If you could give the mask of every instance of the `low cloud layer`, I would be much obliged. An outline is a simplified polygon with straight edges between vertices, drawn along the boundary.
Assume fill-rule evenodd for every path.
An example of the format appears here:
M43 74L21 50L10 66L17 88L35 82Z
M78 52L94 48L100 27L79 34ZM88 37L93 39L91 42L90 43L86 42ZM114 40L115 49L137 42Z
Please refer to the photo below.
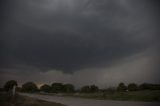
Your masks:
M37 70L32 67L31 69L34 70L31 75L30 71L23 69L27 69L23 66L19 67L19 69L3 69L3 72L1 72L1 76L3 76L4 81L1 81L1 83L5 84L5 80L14 79L18 81L20 85L24 83L25 82L32 81L36 82L39 86L43 84L51 84L55 82L70 83L74 84L77 88L78 88L85 85L91 84L95 84L99 86L101 88L112 87L116 86L121 82L123 82L127 84L132 82L140 84L145 82L150 83L160 83L159 79L159 75L160 73L157 66L158 59L155 59L156 56L157 58L157 54L153 54L148 49L147 51L140 53L134 55L123 59L116 62L113 66L100 68L90 68L82 70L78 70L72 73L73 74L65 73L61 70L47 70L46 72L42 72L37 69ZM29 78L27 77L30 76Z
M24 76L32 74L30 79L39 83L50 83L54 81L65 82L69 82L82 85L89 83L95 83L103 86L107 83L117 83L121 78L123 82L128 82L136 80L138 82L154 82L158 83L158 79L157 74L159 69L158 64L160 50L159 49L160 45L159 41L158 16L159 18L158 5L160 3L150 0L121 0L117 1L101 0L102 1L94 0L33 0L1 0L1 16L0 39L1 49L0 56L1 60L0 69L0 76L3 82L9 79L15 79L19 80L23 79L21 83L29 80ZM151 54L140 57L136 57L132 60L129 59L137 55L146 52ZM131 75L136 75L138 72L140 79L132 79ZM129 58L127 62L122 63L125 58ZM84 81L80 78L85 76ZM145 77L141 77L143 73ZM104 78L100 76L105 75ZM148 68L145 68L146 64Z

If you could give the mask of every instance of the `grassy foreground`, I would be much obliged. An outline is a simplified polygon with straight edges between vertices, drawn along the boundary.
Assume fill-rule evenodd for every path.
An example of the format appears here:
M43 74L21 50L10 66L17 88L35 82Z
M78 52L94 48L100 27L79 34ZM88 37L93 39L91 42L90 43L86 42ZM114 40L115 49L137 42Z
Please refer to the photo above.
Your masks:
M139 91L123 92L116 92L118 91L113 92L99 93L85 93L69 94L54 94L48 93L44 95L47 95L66 96L75 97L95 99L110 100L115 100L130 101L138 101L153 102L160 102L160 90L152 90L154 91L149 90L145 90L143 91Z
M111 93L99 94L86 94L78 95L76 96L90 98L101 99L114 100L118 100L133 101L141 101L152 102L157 101L155 102L160 102L160 91L133 91L135 92L131 91L133 92L115 92Z
M6 93L0 93L0 106L66 106L58 103L56 103L48 102L44 101L31 98L18 95L15 96L15 98L13 98Z

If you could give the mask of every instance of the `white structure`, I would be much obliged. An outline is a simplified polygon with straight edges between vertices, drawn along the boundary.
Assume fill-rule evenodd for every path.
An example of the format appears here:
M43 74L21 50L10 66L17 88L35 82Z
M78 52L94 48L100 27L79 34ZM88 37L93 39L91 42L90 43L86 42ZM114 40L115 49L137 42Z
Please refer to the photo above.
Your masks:
M14 84L12 91L12 95L15 96L16 86Z

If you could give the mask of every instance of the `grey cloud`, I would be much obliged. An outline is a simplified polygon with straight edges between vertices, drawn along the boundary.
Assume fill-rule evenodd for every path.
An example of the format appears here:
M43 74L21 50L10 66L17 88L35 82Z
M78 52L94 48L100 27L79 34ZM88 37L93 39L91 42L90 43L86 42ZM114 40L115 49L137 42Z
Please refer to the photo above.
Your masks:
M76 0L50 0L46 1L42 0L31 1L17 0L14 1L8 0L5 5L9 7L6 7L0 12L5 13L9 13L4 15L5 19L3 27L2 35L3 44L2 49L3 51L1 56L3 61L2 67L15 67L14 64L25 64L37 67L44 71L50 69L61 70L68 73L73 72L77 70L88 68L92 68L103 67L111 65L115 61L135 54L143 51L148 48L157 46L158 41L157 38L157 29L155 21L156 13L154 13L154 5L147 1L130 1L126 0L116 1L100 0L102 1L94 0L84 0L80 1ZM153 7L148 9L148 6Z
M71 83L75 85L77 89L78 88L84 85L92 84L96 84L97 85L101 88L117 86L120 82L123 82L127 84L132 82L140 84L145 82L152 83L160 83L159 76L160 72L156 70L152 70L157 66L155 61L158 55L150 51L152 50L151 48L147 50L122 59L114 63L114 65L109 67L94 68L90 68L82 69L76 71L71 74L67 73L65 73L61 70L47 70L46 72L42 72L37 69L37 72L36 69L33 71L31 76L30 71L24 70L28 68L24 68L26 67L31 67L27 69L35 68L31 66L16 66L20 68L18 69L12 69L12 71L9 70L11 69L0 69L4 71L2 72L0 76L3 77L4 80L1 81L1 84L5 83L6 80L10 79L14 79L18 81L20 85L28 81L33 81L40 85L45 84L43 83L51 84L54 82Z

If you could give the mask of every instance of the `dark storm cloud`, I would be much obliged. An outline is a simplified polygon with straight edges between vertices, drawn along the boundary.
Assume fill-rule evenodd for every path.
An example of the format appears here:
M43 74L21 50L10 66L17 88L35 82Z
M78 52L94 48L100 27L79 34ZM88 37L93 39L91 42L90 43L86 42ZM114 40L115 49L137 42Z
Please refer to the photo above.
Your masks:
M2 45L1 58L1 67L5 67L16 68L15 64L30 65L35 67L39 67L41 70L52 69L61 70L65 72L70 72L72 71L90 67L100 67L109 65L113 62L125 57L130 56L136 53L142 52L148 48L158 46L157 34L156 19L157 15L155 11L154 3L150 4L150 1L138 1L122 0L118 1L100 0L102 1L94 0L80 0L82 1L74 0L15 0L3 0L3 5L1 8L2 19L1 36Z

